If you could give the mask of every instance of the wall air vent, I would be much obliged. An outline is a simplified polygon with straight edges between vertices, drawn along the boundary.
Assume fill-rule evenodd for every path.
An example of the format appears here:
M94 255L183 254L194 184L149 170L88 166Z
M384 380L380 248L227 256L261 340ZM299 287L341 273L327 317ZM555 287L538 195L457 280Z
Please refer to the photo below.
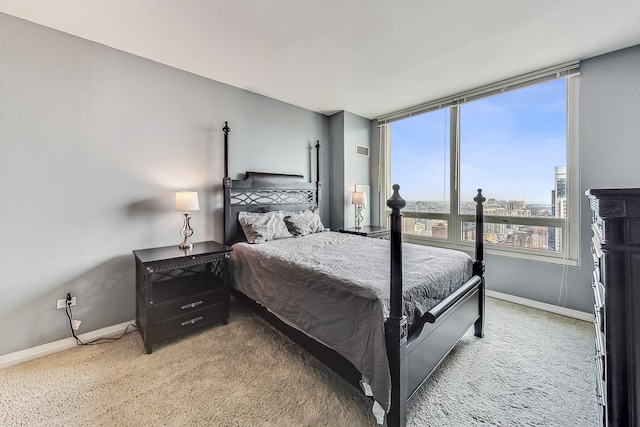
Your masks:
M367 157L369 157L369 147L366 146L356 145L356 155Z

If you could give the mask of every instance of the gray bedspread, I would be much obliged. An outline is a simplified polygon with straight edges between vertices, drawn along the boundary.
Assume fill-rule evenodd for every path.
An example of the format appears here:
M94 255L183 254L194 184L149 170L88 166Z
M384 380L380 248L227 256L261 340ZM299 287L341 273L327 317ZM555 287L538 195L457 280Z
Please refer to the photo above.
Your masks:
M390 379L384 335L384 322L389 313L390 273L390 245L388 241L334 232L322 232L298 238L290 238L259 244L238 243L234 245L231 257L232 286L266 307L283 320L337 351L352 363L363 374L363 380L371 386L374 398L387 412L390 404ZM472 259L464 252L404 243L403 248L403 275L404 309L410 325L440 301L454 291L472 276Z

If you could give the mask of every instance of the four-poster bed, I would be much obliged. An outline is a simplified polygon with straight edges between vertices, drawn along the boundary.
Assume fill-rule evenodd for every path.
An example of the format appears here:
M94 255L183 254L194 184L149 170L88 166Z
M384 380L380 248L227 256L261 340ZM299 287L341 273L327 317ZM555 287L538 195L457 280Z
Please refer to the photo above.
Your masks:
M244 179L232 180L229 176L228 124L224 124L224 243L233 247L231 263L233 294L350 383L374 398L374 412L378 418L386 412L387 426L405 426L407 416L407 402L418 390L462 336L473 326L476 337L484 336L485 292L483 250L483 197L480 189L477 196L475 261L462 252L402 243L402 209L405 205L396 184L387 205L391 210L390 241L323 231L321 226L304 237L276 238L262 244L249 244L244 218L260 218L275 228L297 216L313 217L320 203L320 143L316 145L316 183L309 183L300 175L247 172ZM380 284L380 271L373 264L384 264L384 290ZM362 271L355 276L349 272L361 263ZM356 246L364 256L358 258L353 250ZM422 283L427 275L435 283ZM403 249L406 264L403 272Z

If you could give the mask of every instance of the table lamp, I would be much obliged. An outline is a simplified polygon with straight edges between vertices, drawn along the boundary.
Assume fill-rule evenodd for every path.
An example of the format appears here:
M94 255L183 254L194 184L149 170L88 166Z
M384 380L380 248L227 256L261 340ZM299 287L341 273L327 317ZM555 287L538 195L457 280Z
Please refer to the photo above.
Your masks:
M189 211L195 211L199 210L199 206L198 193L194 191L179 191L175 193L174 211L183 211L184 219L184 223L180 233L184 240L179 246L180 249L189 249L193 248L193 244L188 240L193 234L193 230L190 225L190 220Z
M361 225L363 218L361 211L366 207L366 193L362 192L352 192L352 202L355 206L356 211L355 220L356 221L355 226L356 229L362 229L362 225Z

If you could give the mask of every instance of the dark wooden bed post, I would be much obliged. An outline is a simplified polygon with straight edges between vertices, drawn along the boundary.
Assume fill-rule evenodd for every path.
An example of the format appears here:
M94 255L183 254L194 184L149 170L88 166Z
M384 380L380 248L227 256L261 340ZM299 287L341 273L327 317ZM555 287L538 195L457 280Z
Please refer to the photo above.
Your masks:
M476 203L476 258L473 265L473 274L482 277L479 289L480 296L479 301L479 306L480 318L474 323L475 336L480 337L484 337L485 311L485 280L484 276L485 272L485 266L483 250L483 203L486 199L482 194L482 189L478 189L478 193L474 200Z
M408 392L407 391L407 320L403 313L402 252L402 218L401 209L406 206L406 201L398 194L399 185L395 184L393 188L393 194L387 202L387 206L391 209L390 219L391 227L390 235L391 253L390 288L390 314L385 323L386 346L391 378L391 405L387 417L387 427L398 427L406 425Z
M316 146L316 203L318 207L320 207L321 195L321 191L322 185L320 179L320 144L318 139L315 148Z
M228 125L228 121L225 121L225 125L222 129L224 133L224 167L223 188L225 200L230 200L231 182L231 178L229 177L228 142L228 136L231 130ZM223 223L224 241L226 245L230 240L230 236L227 235L229 227L228 221L232 221L231 216L231 208L228 203L224 202Z
M224 177L225 179L229 178L228 169L229 162L228 159L228 133L229 135L231 129L229 128L228 123L229 122L225 121L225 125L222 130L223 130L224 134Z

